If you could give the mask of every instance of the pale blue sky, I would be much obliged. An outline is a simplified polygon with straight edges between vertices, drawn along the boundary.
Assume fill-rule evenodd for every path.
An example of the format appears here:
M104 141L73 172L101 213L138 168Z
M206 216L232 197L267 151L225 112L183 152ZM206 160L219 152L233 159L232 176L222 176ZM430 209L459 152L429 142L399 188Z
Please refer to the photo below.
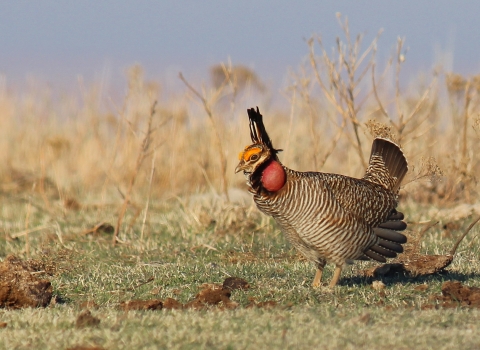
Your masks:
M352 33L365 33L367 41L373 39L381 27L384 31L379 44L380 55L386 56L394 47L398 36L406 37L406 43L409 48L406 65L406 75L429 69L441 59L448 68L465 74L478 73L480 68L480 1L420 1L416 0L390 1L290 1L286 0L272 1L150 1L146 0L128 1L61 1L43 0L39 1L4 1L0 3L0 71L13 86L23 83L28 75L58 87L74 84L79 74L91 80L106 74L112 85L121 80L125 68L137 62L144 65L147 77L163 82L165 88L178 86L177 75L180 70L194 79L205 77L209 66L228 59L254 68L263 79L280 84L290 67L296 68L307 54L305 39L316 33L321 34L327 46L333 46L335 37L341 33L335 15L336 11L348 16Z

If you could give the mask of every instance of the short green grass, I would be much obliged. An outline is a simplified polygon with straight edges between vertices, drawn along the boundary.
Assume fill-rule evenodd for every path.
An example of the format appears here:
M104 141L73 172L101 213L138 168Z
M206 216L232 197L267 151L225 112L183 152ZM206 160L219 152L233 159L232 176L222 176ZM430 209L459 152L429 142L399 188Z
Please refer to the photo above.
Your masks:
M219 348L224 349L268 348L383 349L387 347L398 349L423 348L448 349L455 348L474 349L480 346L480 310L463 308L422 310L422 305L435 303L429 296L441 294L441 284L448 280L458 280L469 286L480 286L480 240L476 237L480 231L476 226L462 244L448 273L416 278L400 276L384 278L385 289L379 293L360 272L374 263L358 263L346 269L338 286L332 291L326 288L312 289L310 285L314 275L314 267L301 259L287 243L272 221L251 208L232 204L208 204L197 205L152 203L142 236L142 214L132 228L127 228L132 217L127 217L120 239L125 243L112 247L110 234L85 235L81 233L103 221L115 224L116 215L115 206L85 206L79 211L65 211L56 206L47 211L14 199L2 204L2 216L6 234L12 235L23 230L28 215L30 228L45 226L49 228L28 234L31 258L54 262L58 270L53 276L44 276L52 281L57 302L46 309L0 310L0 321L8 324L0 330L0 348L11 349L49 348L62 349L77 346L98 346L108 349L162 348L183 349ZM120 311L117 305L122 301L136 299L164 299L170 296L184 303L193 299L203 283L221 283L229 276L241 277L250 283L251 289L233 291L231 299L239 303L238 309L222 311L214 307L208 310ZM447 252L471 219L466 219L459 230L452 232L452 237L442 238L440 225L427 234L422 245L422 250L434 254ZM98 327L78 329L74 325L82 302L92 300L100 307L90 311L102 321ZM25 235L13 240L0 239L0 258L14 253L25 258ZM253 300L257 302L274 300L277 304L274 308L245 308ZM406 208L414 222L423 215L420 208ZM325 282L332 276L332 269L330 265L325 272ZM429 289L421 291L414 288L425 283Z

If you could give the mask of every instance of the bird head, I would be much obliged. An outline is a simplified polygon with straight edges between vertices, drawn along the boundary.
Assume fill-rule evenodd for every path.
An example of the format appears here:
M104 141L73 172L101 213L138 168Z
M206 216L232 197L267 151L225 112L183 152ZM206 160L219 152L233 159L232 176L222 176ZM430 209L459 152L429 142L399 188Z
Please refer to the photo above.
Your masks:
M271 158L271 154L269 149L260 144L254 144L246 147L239 155L239 159L240 161L235 170L236 174L237 173L242 170L246 173L253 173L263 164Z
M263 165L272 160L278 161L277 153L282 150L274 149L272 143L264 126L262 116L259 111L258 106L257 109L252 108L247 110L250 124L250 134L253 144L246 146L244 150L239 155L239 159L240 161L235 170L236 173L242 170L246 173L253 173Z

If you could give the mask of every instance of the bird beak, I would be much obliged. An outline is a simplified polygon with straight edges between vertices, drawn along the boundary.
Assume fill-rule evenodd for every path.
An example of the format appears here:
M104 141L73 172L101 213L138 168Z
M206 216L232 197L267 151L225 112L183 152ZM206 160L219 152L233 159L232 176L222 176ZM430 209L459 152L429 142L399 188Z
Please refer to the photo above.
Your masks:
M242 160L241 160L235 169L235 173L237 173L241 171L242 170L244 170L245 162Z

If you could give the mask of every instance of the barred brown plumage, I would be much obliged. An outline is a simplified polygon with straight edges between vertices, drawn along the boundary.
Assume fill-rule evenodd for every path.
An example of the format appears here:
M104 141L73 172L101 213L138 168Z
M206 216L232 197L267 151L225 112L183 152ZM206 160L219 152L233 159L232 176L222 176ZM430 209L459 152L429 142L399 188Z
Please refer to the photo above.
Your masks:
M373 142L369 165L363 178L357 179L342 175L317 172L299 172L290 169L281 164L277 154L280 150L274 148L263 124L263 119L258 109L248 109L250 124L250 133L253 144L247 147L240 155L240 161L235 172L243 171L257 207L264 213L273 217L285 234L290 243L308 259L317 265L317 271L313 283L315 287L320 285L323 269L327 262L332 262L337 266L329 287L336 286L344 265L355 260L373 259L382 262L403 252L402 244L406 243L406 237L398 232L406 228L402 213L396 211L400 184L408 170L407 162L399 146L387 139L377 138Z

